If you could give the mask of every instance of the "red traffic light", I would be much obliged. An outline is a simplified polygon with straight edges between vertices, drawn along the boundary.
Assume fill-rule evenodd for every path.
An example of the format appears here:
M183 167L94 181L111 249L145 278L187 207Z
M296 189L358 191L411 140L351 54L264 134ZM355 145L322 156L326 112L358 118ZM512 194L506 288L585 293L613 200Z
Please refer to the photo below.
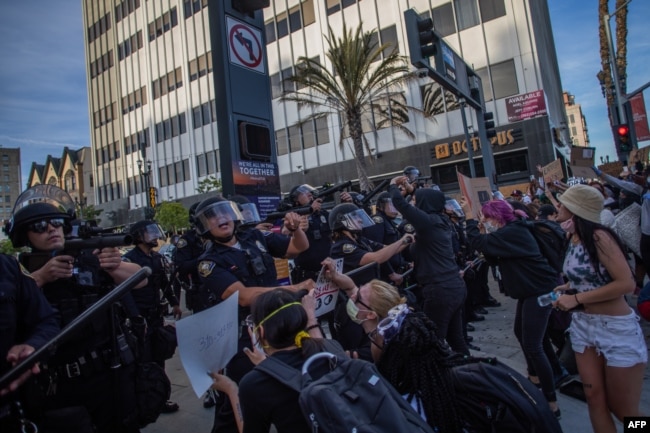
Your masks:
M624 137L628 136L629 132L629 127L626 125L619 125L617 128L617 132L620 137Z

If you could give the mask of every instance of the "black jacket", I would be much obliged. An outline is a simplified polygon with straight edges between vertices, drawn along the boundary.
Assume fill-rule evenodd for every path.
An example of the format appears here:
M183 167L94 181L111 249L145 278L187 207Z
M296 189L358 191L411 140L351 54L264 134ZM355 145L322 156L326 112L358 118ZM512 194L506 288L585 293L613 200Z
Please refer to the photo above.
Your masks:
M452 240L453 230L450 219L443 213L444 209L445 199L443 192L427 188L417 189L415 194L416 200L416 206L408 204L402 196L397 186L392 185L389 189L395 207L409 223L415 227L416 241L411 247L410 253L414 261L414 275L420 285L442 283L454 280L461 280L457 263L456 263Z
M541 253L539 247L526 222L522 220L517 220L509 223L493 233L487 234L480 234L477 220L467 220L467 236L470 249L477 250L485 255L488 260L498 265L506 294L515 299L522 299L533 296L538 296L554 289L558 283L556 273Z

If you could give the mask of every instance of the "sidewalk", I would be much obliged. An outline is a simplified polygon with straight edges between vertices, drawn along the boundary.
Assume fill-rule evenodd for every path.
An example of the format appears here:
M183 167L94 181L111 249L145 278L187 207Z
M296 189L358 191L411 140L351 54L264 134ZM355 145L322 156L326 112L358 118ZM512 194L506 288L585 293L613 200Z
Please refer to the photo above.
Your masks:
M524 356L512 331L512 326L514 319L515 301L500 294L490 276L491 294L502 303L501 307L490 308L485 321L474 322L475 332L470 333L474 338L473 344L479 347L481 351L471 351L474 356L494 356L506 364L514 368L525 376L526 372ZM162 414L156 422L143 429L143 433L174 433L185 431L196 433L207 433L211 431L214 409L203 409L202 399L197 399L190 385L177 354L166 363L166 371L172 383L172 394L171 399L180 405L180 411L170 414ZM565 433L584 432L592 431L585 402L564 395L558 392L558 402L562 412L561 425ZM650 367L646 367L640 408L650 415ZM650 346L650 323L641 319L641 325L648 345ZM636 296L631 299L631 305L636 305ZM620 422L618 428L619 432L624 431Z

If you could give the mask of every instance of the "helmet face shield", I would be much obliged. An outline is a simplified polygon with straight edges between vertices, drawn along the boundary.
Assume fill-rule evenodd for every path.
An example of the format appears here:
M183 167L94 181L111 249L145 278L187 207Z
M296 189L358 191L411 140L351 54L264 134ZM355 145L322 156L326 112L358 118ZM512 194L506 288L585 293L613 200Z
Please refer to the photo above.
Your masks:
M379 200L377 204L379 209L385 214L388 216L392 217L396 217L398 213L397 209L394 206L391 198L381 198L383 199Z
M408 177L409 181L409 182L413 182L416 178L420 176L420 172L419 171L416 167L412 166L409 166L404 169L404 175Z
M256 206L254 203L244 203L240 204L241 208L242 224L246 225L255 224L259 224L261 221L261 219Z
M238 208L237 203L225 200L223 201L219 201L197 210L195 217L198 223L203 229L203 234L220 225L226 223L233 221L244 221L244 218Z
M341 223L347 230L354 231L361 231L363 228L372 226L374 223L367 213L362 209L358 209L356 210L345 214L342 217Z
M290 197L293 202L300 203L306 203L311 200L311 196L315 193L316 189L308 184L304 184L299 186L293 190Z
M451 214L459 218L463 218L465 216L463 211L457 200L453 199L448 199L445 203L445 209Z
M144 243L151 244L157 244L158 240L165 241L167 237L161 227L157 224L150 224L142 228L141 233L141 238Z

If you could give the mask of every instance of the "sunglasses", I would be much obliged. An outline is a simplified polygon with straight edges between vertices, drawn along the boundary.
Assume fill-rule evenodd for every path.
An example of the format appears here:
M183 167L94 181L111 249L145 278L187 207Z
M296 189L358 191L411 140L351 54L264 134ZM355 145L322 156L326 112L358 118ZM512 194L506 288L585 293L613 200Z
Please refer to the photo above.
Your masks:
M48 229L48 224L55 228L59 228L64 226L65 222L63 218L54 218L47 220L42 220L28 225L27 230L38 234L46 232Z

